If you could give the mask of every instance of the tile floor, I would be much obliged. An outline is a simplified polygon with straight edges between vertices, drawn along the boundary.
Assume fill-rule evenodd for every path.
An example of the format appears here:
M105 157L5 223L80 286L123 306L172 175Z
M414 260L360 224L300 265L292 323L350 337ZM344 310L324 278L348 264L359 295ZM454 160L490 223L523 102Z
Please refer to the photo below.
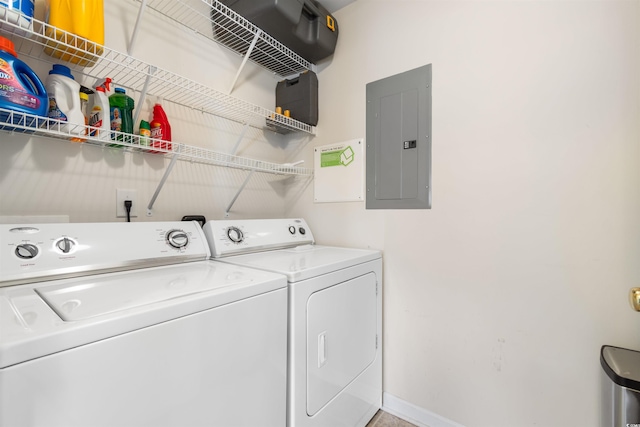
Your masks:
M379 410L366 427L415 427L414 425L408 422L394 416L381 410Z

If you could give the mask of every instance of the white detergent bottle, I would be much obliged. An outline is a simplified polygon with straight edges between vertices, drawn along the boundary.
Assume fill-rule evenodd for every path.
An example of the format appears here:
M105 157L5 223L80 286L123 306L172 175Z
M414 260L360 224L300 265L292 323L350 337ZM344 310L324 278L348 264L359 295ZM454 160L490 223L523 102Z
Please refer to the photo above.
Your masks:
M74 135L84 135L86 129L84 116L82 112L80 98L80 85L71 74L69 68L63 65L55 64L47 77L45 84L49 99L48 117L64 123L58 123L51 121L48 124L49 129L53 131L59 131L69 135L71 140L76 141L82 141L85 139L79 138L75 138Z
M94 88L94 92L90 97L88 110L89 118L88 123L90 127L89 132L90 136L104 140L110 140L110 108L108 94L110 89L109 87L112 80L110 78L106 78L103 83L97 82Z

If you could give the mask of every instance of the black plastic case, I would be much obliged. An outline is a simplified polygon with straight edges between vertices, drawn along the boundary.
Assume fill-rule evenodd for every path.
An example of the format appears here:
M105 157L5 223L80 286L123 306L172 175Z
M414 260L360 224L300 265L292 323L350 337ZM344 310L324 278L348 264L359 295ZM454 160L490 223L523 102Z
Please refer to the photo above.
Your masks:
M333 54L336 46L339 31L337 22L324 6L315 0L221 0L221 2L257 26L271 36L308 61L314 63Z
M290 117L304 123L314 126L318 124L318 82L317 75L311 71L306 71L295 78L283 80L277 83L276 90L276 107L281 107L283 113L286 109L290 111Z

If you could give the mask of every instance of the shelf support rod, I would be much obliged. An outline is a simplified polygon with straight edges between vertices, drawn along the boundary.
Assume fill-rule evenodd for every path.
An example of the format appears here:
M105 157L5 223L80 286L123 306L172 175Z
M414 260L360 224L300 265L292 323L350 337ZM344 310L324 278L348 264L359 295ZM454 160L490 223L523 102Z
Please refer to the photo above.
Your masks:
M166 181L174 166L179 156L181 148L181 145L177 145L177 151L173 155L169 164L150 201L147 207L147 216L152 216L152 209L155 202Z
M225 217L229 217L229 212L236 201L240 194L244 189L255 172L255 168L246 176L245 180L241 186L238 190L226 209L225 212Z
M239 77L240 73L241 73L255 46L262 33L261 29L258 29L248 49L238 70L228 92L229 96L231 94Z
M145 82L138 101L133 120L134 128L138 121L139 117L143 106L151 79L155 74L158 68L150 64L149 71L146 77Z
M231 155L235 155L239 146L240 143L244 137L245 134L249 126L246 122L243 126L243 128L238 138L236 143L231 151Z
M139 10L134 28L128 49L128 56L134 56L132 55L137 38L138 33L140 25L144 12L146 8L147 0L141 0L141 5Z

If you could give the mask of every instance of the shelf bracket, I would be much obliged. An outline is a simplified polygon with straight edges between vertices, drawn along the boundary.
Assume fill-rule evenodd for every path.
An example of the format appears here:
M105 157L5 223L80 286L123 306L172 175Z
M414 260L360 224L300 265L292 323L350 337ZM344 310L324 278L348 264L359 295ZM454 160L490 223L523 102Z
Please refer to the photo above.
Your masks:
M165 183L175 164L178 158L180 153L181 145L177 145L177 151L173 155L169 164L150 201L147 207L147 216L152 216L152 210L156 200Z
M241 73L253 50L256 44L262 33L261 29L258 29L248 49L238 70L235 76L228 92L229 96L231 94L239 77L240 73Z
M135 112L133 120L134 128L138 121L139 117L144 104L148 89L151 79L157 71L157 67L150 65L148 71L143 88L140 95Z
M137 17L133 32L132 33L128 49L128 56L132 56L134 48L136 42L141 21L144 14L144 10L146 9L147 0L141 0L141 5Z
M241 186L238 190L226 209L225 212L225 217L229 217L229 212L236 201L240 194L244 189L255 172L255 168L246 176L245 180Z
M238 138L236 143L232 149L230 154L233 155L235 155L239 146L240 143L244 137L245 134L249 126L246 122L243 126L243 128Z

